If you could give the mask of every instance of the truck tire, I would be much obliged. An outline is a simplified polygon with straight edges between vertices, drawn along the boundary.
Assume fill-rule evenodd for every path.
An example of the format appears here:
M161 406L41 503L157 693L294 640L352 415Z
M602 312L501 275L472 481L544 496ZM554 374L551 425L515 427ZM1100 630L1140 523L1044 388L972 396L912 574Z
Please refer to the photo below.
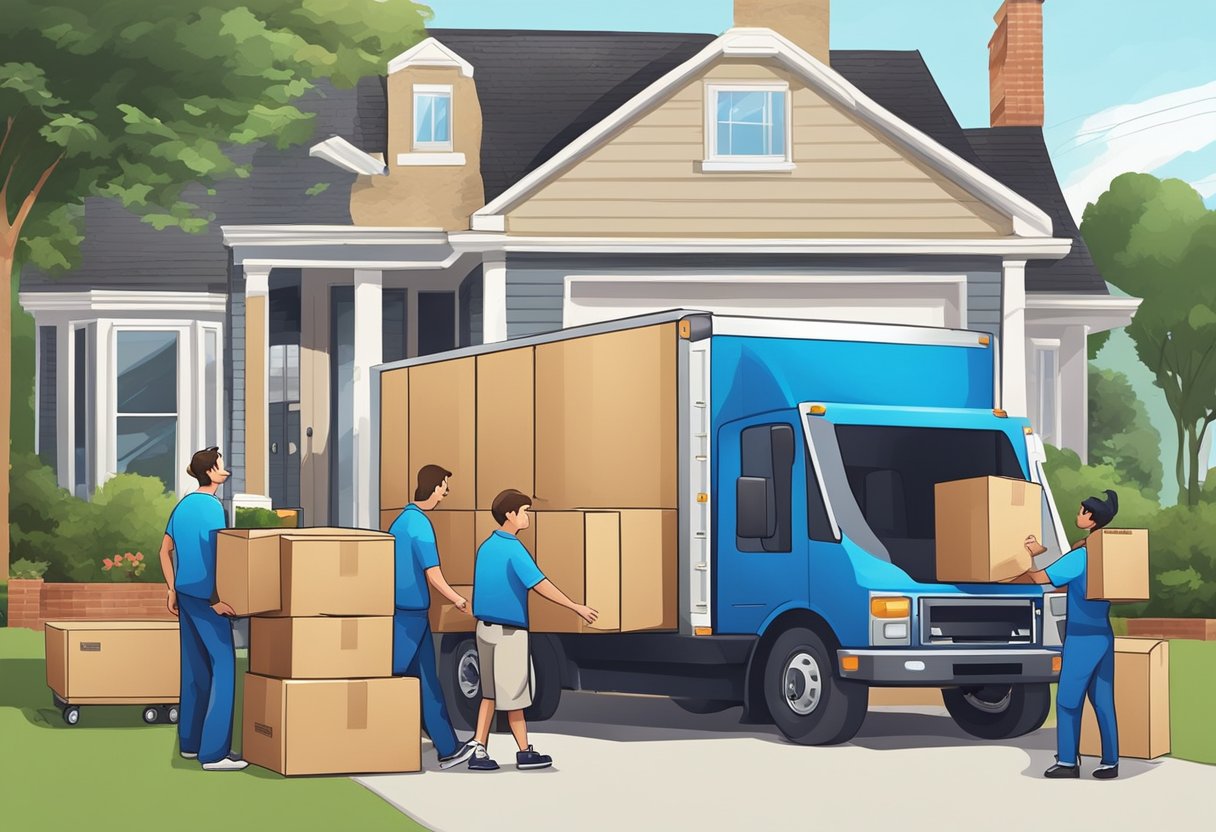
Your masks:
M525 712L525 719L530 722L547 720L553 717L559 707L562 692L560 659L548 635L530 634L530 648L533 678L533 703Z
M868 703L868 687L862 683L839 679L831 653L820 636L809 628L795 627L781 634L774 642L765 665L763 684L766 704L774 723L790 741L804 745L828 745L846 742L857 733L865 719Z
M1051 702L1050 685L1043 683L1037 684L971 686L942 689L942 694L945 706L956 723L967 733L980 739L995 740L1014 738L1041 728L1049 713Z
M704 715L722 712L741 703L728 700L703 699L699 698L673 698L673 702L684 711L693 714Z
M445 641L439 660L440 682L453 727L464 730L474 730L482 696L475 638L471 635L451 642Z

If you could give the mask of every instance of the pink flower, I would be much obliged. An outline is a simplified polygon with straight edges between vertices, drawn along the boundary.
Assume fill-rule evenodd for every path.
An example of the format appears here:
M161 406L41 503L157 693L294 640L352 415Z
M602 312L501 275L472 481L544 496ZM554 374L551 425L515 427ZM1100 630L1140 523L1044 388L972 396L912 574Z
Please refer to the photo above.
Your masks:
M103 558L103 569L107 571L113 567L114 563L110 558Z
M135 556L135 560L138 561L142 561L144 557L142 553L137 553Z

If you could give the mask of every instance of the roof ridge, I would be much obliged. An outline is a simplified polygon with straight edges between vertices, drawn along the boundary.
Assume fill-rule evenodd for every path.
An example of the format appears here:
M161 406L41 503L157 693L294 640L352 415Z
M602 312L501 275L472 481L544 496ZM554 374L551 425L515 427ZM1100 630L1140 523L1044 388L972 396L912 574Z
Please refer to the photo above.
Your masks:
M428 35L438 37L437 33L453 33L485 35L499 34L504 35L531 35L568 37L572 35L594 36L644 35L662 37L706 38L715 39L721 34L701 32L642 31L638 30L568 29L508 29L486 28L436 27L425 30Z

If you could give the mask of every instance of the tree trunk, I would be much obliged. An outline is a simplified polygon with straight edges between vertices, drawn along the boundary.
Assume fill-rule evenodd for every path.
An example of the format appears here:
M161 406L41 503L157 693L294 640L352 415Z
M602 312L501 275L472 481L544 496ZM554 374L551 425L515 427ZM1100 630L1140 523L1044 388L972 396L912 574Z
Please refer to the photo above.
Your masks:
M1198 433L1196 425L1188 425L1186 430L1188 459L1187 505L1196 506L1199 501L1199 466L1200 446L1202 439L1202 435Z
M0 473L0 535L0 581L7 583L9 572L10 544L9 512L10 508L11 406L11 339L12 285L14 280L16 233L9 235L0 235L0 275L4 284L0 288Z
M1178 486L1178 494L1177 503L1186 505L1188 498L1187 484L1185 473L1185 461L1187 450L1185 440L1184 428L1180 418L1176 417L1177 450L1176 457L1176 478Z

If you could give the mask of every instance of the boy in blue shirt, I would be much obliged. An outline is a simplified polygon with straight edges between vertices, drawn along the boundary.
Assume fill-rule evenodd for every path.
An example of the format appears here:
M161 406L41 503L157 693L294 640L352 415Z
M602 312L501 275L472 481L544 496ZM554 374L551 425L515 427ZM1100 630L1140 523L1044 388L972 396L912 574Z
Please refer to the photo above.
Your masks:
M1079 778L1079 741L1084 701L1087 695L1093 705L1100 733L1102 754L1100 764L1093 774L1096 779L1115 779L1118 775L1118 742L1114 695L1114 638L1109 619L1110 601L1087 599L1087 552L1083 542L1043 570L1026 572L1017 582L1031 582L1067 588L1067 614L1062 669L1057 692L1057 761L1043 776L1053 779ZM1110 523L1118 512L1117 492L1106 490L1107 500L1092 496L1082 502L1075 524L1092 534ZM1031 535L1026 540L1026 548L1033 557L1048 551Z
M492 503L492 515L500 527L478 548L474 579L474 616L477 620L476 639L483 699L479 711L472 756L468 763L469 770L486 771L499 769L498 764L488 756L487 746L491 722L496 709L507 711L509 725L518 745L517 768L523 770L546 768L552 764L552 757L538 754L528 742L524 710L532 704L532 681L528 627L528 592L534 589L543 597L573 611L590 624L595 622L599 614L589 607L573 602L546 578L516 535L531 525L528 512L532 499L515 489L500 492Z
M451 588L442 573L434 528L426 513L435 509L449 493L448 479L452 473L437 465L425 465L420 469L413 503L407 506L388 529L395 538L395 605L393 643L393 675L417 677L420 681L423 722L437 753L441 769L446 769L468 759L475 750L472 742L459 745L446 709L436 667L433 637L429 622L430 587L434 588L463 612L468 612L468 602Z
M216 446L195 452L186 472L200 483L197 491L182 497L170 516L159 554L168 589L167 609L179 619L181 651L180 717L178 722L179 748L182 758L198 759L206 771L242 770L248 763L230 757L235 691L235 650L230 617L235 611L223 601L212 603L215 588L217 533L227 525L224 509L215 492L230 475Z

